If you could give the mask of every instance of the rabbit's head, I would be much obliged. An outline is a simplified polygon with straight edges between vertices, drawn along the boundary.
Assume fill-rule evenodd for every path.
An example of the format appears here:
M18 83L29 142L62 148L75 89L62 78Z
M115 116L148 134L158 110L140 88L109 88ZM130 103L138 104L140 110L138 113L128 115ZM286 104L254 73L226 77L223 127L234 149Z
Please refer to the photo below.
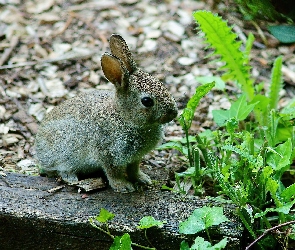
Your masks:
M145 126L157 124L164 124L174 119L177 115L177 108L175 100L162 83L154 77L138 68L125 41L120 35L115 34L111 36L110 41L111 54L107 53L103 55L101 60L102 68L106 78L116 86L116 105L123 117L138 126Z

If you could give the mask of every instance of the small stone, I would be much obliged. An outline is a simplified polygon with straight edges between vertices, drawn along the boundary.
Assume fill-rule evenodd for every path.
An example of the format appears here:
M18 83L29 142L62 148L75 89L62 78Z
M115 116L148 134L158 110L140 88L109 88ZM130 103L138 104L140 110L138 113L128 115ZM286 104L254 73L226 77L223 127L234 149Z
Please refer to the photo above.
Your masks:
M149 30L148 32L144 32L148 35L146 37L147 39L158 38L161 36L162 32L159 30Z
M157 46L157 42L156 41L151 39L148 39L144 41L143 46L137 51L140 53L146 52L153 51L155 50Z
M196 60L192 58L186 57L181 57L176 61L180 64L186 66L191 65L196 62Z
M37 103L35 104L31 104L28 110L28 113L31 115L35 116L38 121L42 121L42 120L44 117L46 112L41 103Z
M3 134L1 135L6 134L9 132L9 127L4 125L3 123L1 124L0 125L0 134Z
M3 106L0 106L0 120L4 119L4 117L6 110ZM1 125L2 125L2 124L1 123Z
M179 37L180 38L184 35L185 31L185 29L182 25L175 21L170 21L166 23L162 26L164 26L163 29L165 29L175 35Z
M96 86L98 84L100 80L100 76L95 72L94 71L90 71L89 81L95 84Z
M189 13L186 11L179 9L177 12L177 13L180 17L179 21L182 25L186 26L190 24L193 21L191 13Z

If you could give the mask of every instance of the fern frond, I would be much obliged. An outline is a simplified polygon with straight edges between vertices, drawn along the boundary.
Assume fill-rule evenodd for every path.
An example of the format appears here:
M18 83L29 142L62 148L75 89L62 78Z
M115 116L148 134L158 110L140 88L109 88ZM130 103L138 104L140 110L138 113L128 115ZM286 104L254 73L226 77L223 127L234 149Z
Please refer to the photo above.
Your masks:
M275 61L272 69L271 80L271 82L269 96L270 101L269 106L270 109L276 109L277 107L278 102L279 98L279 93L283 86L282 83L283 83L282 78L282 70L281 72L282 64L282 56L279 56Z
M247 63L247 56L240 50L241 42L236 41L237 36L227 24L226 22L222 20L220 16L215 15L210 12L206 11L197 11L193 13L193 15L196 21L200 26L201 31L205 34L206 42L209 46L215 50L211 55L220 55L221 59L219 60L226 63L219 69L228 71L223 74L223 79L230 79L234 80L241 86L242 90L246 95L248 100L251 101L254 96L253 80L250 76L250 67Z

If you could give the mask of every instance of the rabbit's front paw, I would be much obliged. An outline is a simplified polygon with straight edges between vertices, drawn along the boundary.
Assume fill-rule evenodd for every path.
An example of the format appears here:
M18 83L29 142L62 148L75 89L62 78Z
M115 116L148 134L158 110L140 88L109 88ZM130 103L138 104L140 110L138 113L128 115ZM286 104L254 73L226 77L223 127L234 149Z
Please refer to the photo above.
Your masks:
M112 187L115 192L125 193L134 192L135 190L135 189L132 183L126 180L118 179L114 179L110 180L109 178L109 183L111 187Z
M137 180L140 184L149 185L153 184L152 183L151 178L146 174L140 171L139 171L138 175Z

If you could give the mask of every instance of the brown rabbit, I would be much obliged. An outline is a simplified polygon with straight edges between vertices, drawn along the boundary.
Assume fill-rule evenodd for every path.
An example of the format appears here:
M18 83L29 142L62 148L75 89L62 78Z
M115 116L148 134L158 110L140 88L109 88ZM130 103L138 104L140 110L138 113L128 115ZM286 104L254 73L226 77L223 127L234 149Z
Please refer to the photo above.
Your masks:
M138 68L124 39L119 35L113 34L110 39L111 54L106 53L102 56L101 63L103 71L107 79L115 85L116 91L97 90L79 95L64 102L52 110L41 123L36 138L36 154L41 166L42 171L50 175L60 175L64 181L71 183L77 182L79 175L88 174L102 169L106 175L110 185L117 192L131 192L135 190L133 183L151 184L151 178L139 169L141 158L158 144L163 134L163 125L177 117L177 107L174 99L161 82L152 76Z

